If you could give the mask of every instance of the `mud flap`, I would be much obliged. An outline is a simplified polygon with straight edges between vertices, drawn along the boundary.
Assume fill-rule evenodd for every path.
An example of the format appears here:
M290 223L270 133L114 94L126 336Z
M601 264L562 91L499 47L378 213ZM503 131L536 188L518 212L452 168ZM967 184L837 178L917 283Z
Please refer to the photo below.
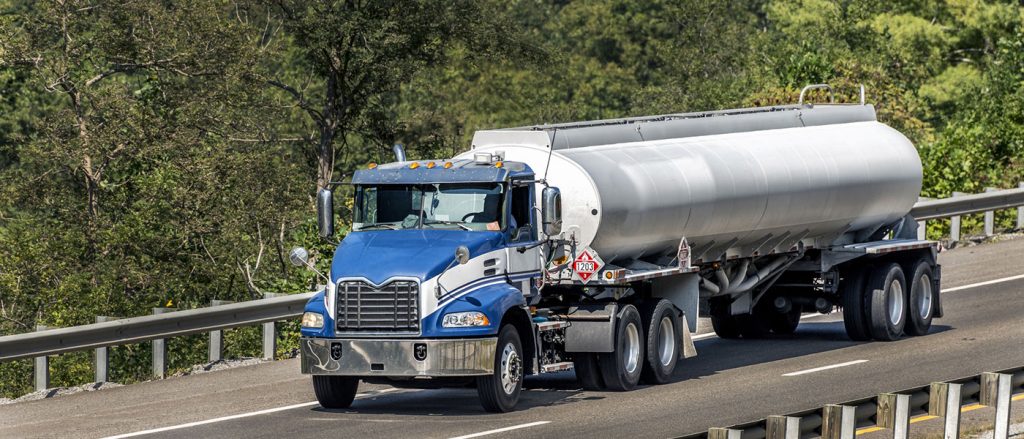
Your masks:
M697 353L690 333L686 315L685 312L682 316L683 325L681 329L682 331L682 338L683 348L681 354L682 358L691 358L697 356Z

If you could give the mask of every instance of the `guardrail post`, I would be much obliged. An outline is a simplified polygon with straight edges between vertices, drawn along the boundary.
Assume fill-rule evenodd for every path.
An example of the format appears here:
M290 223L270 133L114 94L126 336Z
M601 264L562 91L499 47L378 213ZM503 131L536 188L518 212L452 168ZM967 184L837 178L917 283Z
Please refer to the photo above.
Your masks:
M223 352L223 330L215 330L209 332L209 340L208 361L211 363L222 360ZM234 301L220 300L211 300L211 306L214 307L234 303Z
M993 439L1007 439L1009 427L1012 374L1006 374L985 372L981 376L980 396L979 400L980 404L987 406L995 407L996 411L994 422L994 426Z
M152 342L152 371L154 376L161 379L165 378L167 367L166 361L167 353L167 349L165 339L154 339ZM153 314L156 315L176 311L176 308L153 308Z
M800 439L800 417L772 415L768 417L766 421L766 439Z
M944 439L958 439L962 400L962 384L958 383L947 383L937 382L931 384L929 392L928 414L932 416L944 417Z
M890 393L881 393L877 399L876 422L878 426L893 430L893 439L907 439L909 430L909 411L910 395Z
M984 213L984 232L986 237L990 237L994 235L994 211L989 210ZM990 187L985 189L985 192L996 192L1000 189Z
M271 321L263 324L263 359L268 360L274 360L276 353L276 331L275 322ZM281 294L271 293L264 293L264 299L268 299L279 296Z
M95 348L95 353L94 382L101 383L109 381L109 348L105 346ZM103 316L96 316L96 323L101 323L114 320L117 320L117 317Z
M927 220L922 221L918 221L917 236L917 240L925 240L927 236ZM919 202L932 200L932 198L926 197L919 197L918 200Z
M822 414L822 439L854 439L855 435L855 407L851 406L832 404L824 406Z
M951 241L955 243L956 242L960 241L961 235L961 215L956 215L951 217ZM968 195L967 193L953 191L952 197L958 197Z
M741 439L742 431L735 429L713 427L708 430L708 439Z
M1017 206L1017 212L1016 229L1019 231L1024 229L1024 206ZM1024 182L1019 182L1018 187L1024 190Z
M34 378L36 391L45 390L49 388L49 364L47 356L41 356L39 357L35 357L34 362ZM44 331L50 329L50 328L44 325L37 325L35 331Z

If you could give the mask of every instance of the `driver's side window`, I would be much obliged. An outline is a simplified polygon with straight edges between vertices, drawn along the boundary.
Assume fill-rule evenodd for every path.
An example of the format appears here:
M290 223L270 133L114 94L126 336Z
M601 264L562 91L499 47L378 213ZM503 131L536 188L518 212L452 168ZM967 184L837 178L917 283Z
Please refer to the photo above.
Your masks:
M532 219L530 197L530 186L520 186L513 188L511 192L510 229L510 235L513 242L526 242L535 240L535 230Z

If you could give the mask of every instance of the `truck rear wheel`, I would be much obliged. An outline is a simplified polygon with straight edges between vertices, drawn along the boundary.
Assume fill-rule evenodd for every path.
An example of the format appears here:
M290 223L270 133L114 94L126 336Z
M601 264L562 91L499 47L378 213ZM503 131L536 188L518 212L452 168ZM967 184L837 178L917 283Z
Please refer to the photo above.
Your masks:
M599 367L598 360L598 354L594 353L574 353L574 370L580 384L584 390L602 390L605 388Z
M486 411L498 413L511 411L518 401L522 389L523 373L523 355L521 339L518 332L513 325L507 324L502 326L499 332L495 358L494 372L489 375L477 377L477 388L479 400Z
M679 357L680 342L679 337L679 332L681 324L677 311L670 301L663 299L653 303L644 304L642 316L643 326L646 331L646 363L641 374L642 381L651 384L663 384L670 381Z
M789 311L783 313L773 310L769 321L769 325L773 333L781 335L789 335L793 334L799 325L801 314L801 308L797 306L793 306Z
M342 409L350 407L357 392L359 381L359 377L322 375L313 375L312 379L314 392L318 401L322 407L329 409Z
M741 316L734 316L730 314L729 303L722 301L718 301L709 303L712 325L715 332L718 337L724 339L738 339L741 334Z
M615 352L600 355L600 368L605 385L610 390L623 391L633 389L639 381L643 367L644 357L644 341L642 321L639 313L633 305L625 305L619 313L615 330Z
M908 291L904 274L899 264L890 263L873 272L867 286L867 294L870 301L870 331L873 338L880 341L893 341L899 339L903 332L907 319L906 295Z
M934 294L932 282L933 278L932 264L927 260L921 259L916 265L911 276L910 287L910 292L907 305L908 315L905 331L908 335L917 336L928 334L934 314Z
M851 267L845 274L839 286L839 294L843 309L843 316L846 333L851 340L858 341L870 340L871 336L867 314L870 307L866 300L866 292L864 286L867 275L871 272L870 268L858 267Z

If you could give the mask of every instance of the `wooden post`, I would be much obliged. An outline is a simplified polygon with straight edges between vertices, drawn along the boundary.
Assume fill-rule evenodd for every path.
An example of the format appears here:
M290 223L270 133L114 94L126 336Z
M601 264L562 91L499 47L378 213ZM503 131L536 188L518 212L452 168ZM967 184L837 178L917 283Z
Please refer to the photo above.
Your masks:
M799 417L773 415L768 417L766 423L766 439L800 439L800 431L799 427L800 421Z
M822 424L822 439L854 439L855 435L855 407L851 406L830 404L823 407Z
M708 430L708 439L741 439L742 431L734 429L713 427Z
M1008 374L994 373L986 372L981 375L980 404L988 406L995 407L996 411L994 422L994 426L993 439L1007 439L1009 430L1010 400L1012 375Z
M878 426L893 430L893 439L907 439L909 431L909 408L910 396L905 394L883 393L878 396L877 401L876 422Z
M945 383L937 382L931 384L929 395L928 413L933 416L944 417L944 439L959 439L959 428L961 411L962 399L961 393L962 389L962 384L956 383Z

